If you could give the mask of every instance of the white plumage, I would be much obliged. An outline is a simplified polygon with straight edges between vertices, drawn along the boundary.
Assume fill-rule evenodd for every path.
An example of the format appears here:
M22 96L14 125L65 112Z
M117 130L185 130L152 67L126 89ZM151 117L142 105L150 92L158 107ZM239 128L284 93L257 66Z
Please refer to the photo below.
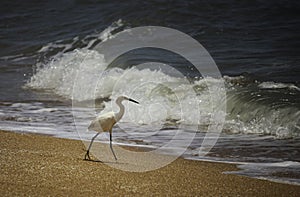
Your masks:
M88 130L92 130L98 132L92 139L85 156L85 160L90 160L89 152L93 142L96 137L102 132L109 132L110 136L110 147L113 154L115 158L116 161L117 159L117 158L113 150L112 145L112 129L115 124L116 123L123 117L125 110L125 108L123 104L122 105L122 101L127 100L139 104L138 102L134 100L124 96L121 96L117 98L116 103L119 107L120 108L119 112L115 113L114 112L110 112L97 116L90 124L88 128Z
M115 117L115 113L113 112L108 112L108 113L101 115L95 118L91 123L88 128L88 130L92 130L97 132L101 132L108 131L113 127L116 122Z

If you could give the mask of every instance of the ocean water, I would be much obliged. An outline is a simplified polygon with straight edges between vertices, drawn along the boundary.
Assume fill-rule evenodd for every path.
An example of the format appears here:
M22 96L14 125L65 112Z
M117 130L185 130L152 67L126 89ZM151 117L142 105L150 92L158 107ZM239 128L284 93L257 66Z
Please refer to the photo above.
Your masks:
M188 133L195 132L195 136L188 148L183 147L184 137L164 154L176 154L184 149L183 157L189 159L236 163L242 170L232 173L293 184L300 184L300 100L300 75L299 62L300 42L298 38L300 31L299 3L288 1L246 1L242 3L234 1L186 1L148 1L138 3L134 1L119 2L103 1L76 1L66 0L59 3L51 1L1 1L0 6L0 72L0 129L21 132L31 132L75 139L91 139L93 132L85 132L89 123L98 114L117 109L113 101L120 95L130 95L140 102L139 106L125 103L126 112L122 120L114 129L114 143L155 148L162 147L171 140L177 132ZM114 38L116 34L131 28L148 25L162 26L176 29L189 35L202 44L214 59L223 78L203 77L191 67L189 63L177 55L166 51L148 48L132 51L120 57L108 66L105 57L94 47L101 43ZM222 131L216 138L217 144L204 156L198 154L207 132L207 128L220 120L212 118L215 109L211 104L212 98L226 104L226 110L219 110L220 114L227 114ZM220 98L218 87L220 83L224 84L225 98ZM109 138L104 134L98 137L100 141L107 142ZM80 91L74 91L74 84L79 85ZM211 94L208 87L212 88L215 93ZM84 66L85 72L81 70Z

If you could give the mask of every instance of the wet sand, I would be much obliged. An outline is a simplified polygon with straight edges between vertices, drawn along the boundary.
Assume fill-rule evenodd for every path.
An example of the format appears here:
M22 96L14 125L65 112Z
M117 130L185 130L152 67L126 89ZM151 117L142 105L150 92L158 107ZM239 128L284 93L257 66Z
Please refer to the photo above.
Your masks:
M118 155L118 148L115 149L119 159L117 164L109 154L98 162L88 161L83 160L85 153L85 147L81 141L54 138L49 136L45 136L32 134L24 134L2 131L0 131L1 145L0 149L1 153L0 192L1 196L63 196L67 195L72 196L130 196L134 195L139 196L143 195L150 196L196 196L300 196L300 186L277 183L229 174L224 174L221 172L237 170L234 165L227 164L193 161L185 160L180 158L168 165L157 170L145 172L135 172L123 171L115 168L135 169L145 164L140 164L128 155ZM160 159L168 156L157 155L150 159L155 163L156 158ZM96 144L93 150L96 150L100 145Z

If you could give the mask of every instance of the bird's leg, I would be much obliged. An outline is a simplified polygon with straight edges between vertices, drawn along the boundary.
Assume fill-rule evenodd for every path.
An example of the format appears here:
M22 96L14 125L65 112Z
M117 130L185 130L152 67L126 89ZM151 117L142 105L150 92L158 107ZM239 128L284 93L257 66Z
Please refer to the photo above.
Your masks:
M85 158L83 159L87 160L91 160L89 154L89 152L93 142L95 139L100 133L97 133L92 139L87 151L85 155Z
M117 158L114 152L112 145L112 130L109 131L110 135L110 148L113 154L116 161L117 161Z

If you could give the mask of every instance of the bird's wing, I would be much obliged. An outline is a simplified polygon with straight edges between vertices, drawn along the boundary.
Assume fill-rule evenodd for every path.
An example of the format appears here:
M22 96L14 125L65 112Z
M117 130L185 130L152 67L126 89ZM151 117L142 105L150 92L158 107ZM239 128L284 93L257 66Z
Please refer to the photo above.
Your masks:
M113 111L108 113L100 115L93 120L88 128L89 130L93 130L98 132L102 132L111 130L113 126L116 122Z

